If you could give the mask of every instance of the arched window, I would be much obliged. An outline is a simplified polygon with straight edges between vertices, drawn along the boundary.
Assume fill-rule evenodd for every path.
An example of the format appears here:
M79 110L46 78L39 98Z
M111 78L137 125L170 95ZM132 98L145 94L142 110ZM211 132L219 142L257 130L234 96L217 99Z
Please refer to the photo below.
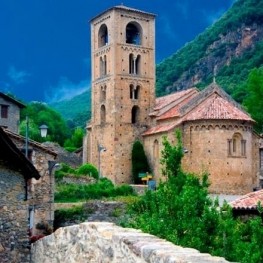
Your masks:
M100 95L100 100L102 102L100 103L105 102L106 98L106 84L105 86L101 86Z
M138 106L134 106L132 109L131 116L131 120L132 124L138 123L139 119L139 108Z
M228 139L228 154L229 156L238 157L246 156L246 140L243 140L243 138L241 134L239 133L234 133L231 139Z
M98 33L98 46L99 48L108 44L108 30L106 25L105 24L101 25L101 26Z
M129 74L139 75L140 73L140 63L141 57L140 55L136 56L134 54L130 54L129 57Z
M103 106L102 104L100 113L101 121L101 125L102 125L106 123L106 109L104 105Z
M131 44L137 45L141 45L141 28L139 24L134 22L130 22L132 23L128 23L128 25L126 27L126 43Z
M106 75L107 73L107 58L105 54L103 58L101 56L100 59L100 77L102 77Z
M139 85L135 87L134 86L132 83L130 86L130 99L138 99L139 97L139 93L140 87Z

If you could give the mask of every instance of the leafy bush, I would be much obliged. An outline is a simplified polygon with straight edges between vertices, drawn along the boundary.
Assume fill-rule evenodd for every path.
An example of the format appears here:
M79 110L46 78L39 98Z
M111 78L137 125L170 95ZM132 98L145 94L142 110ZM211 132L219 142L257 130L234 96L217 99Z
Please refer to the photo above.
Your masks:
M89 163L88 163L86 164L85 164L81 166L77 169L77 174L80 175L87 175L92 177L96 179L100 178L99 177L98 170L97 171L96 167Z
M57 190L55 194L55 202L72 202L83 201L91 199L97 199L120 196L135 195L132 187L128 185L115 186L108 178L103 178L99 180L98 179L97 183L86 185L65 184L57 185Z
M71 208L55 210L54 219L54 230L55 230L59 227L65 222L73 220L77 220L84 221L85 219L85 212L83 205L78 205L80 206L75 206Z
M181 160L182 156L181 141L179 137L177 146L171 145L168 140L164 138L164 146L162 162L165 168L163 172L167 177L167 181L160 183L156 191L148 191L136 202L130 206L130 218L122 223L123 226L137 228L165 239L172 242L177 245L195 248L203 252L218 256L222 256L231 261L246 263L254 263L263 262L263 241L262 237L263 233L262 220L259 216L244 222L235 219L232 214L232 209L225 203L223 207L218 207L218 201L213 202L208 195L208 176L205 174L201 176L185 173L181 168ZM182 136L178 132L177 136Z

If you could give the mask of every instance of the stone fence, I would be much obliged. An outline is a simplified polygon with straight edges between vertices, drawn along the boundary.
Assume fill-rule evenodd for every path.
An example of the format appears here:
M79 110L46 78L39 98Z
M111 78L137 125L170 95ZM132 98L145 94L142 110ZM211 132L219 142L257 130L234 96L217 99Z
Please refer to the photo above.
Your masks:
M166 263L208 263L217 262L224 263L228 262L224 258L218 257L214 257L208 254L203 253L191 248L185 248L174 245L170 242L161 239L149 234L144 233L138 230L120 227L112 223L102 222L88 222L59 229L52 234L39 240L32 245L32 263L78 263L82 262L97 263L139 263L146 262L151 263L155 262Z

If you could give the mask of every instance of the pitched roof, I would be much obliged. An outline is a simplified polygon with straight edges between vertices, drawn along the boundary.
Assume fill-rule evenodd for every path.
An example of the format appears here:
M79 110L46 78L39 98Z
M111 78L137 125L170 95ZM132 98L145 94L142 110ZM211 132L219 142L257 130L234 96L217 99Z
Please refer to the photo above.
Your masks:
M249 114L244 111L239 104L232 99L228 94L215 83L212 83L205 89L199 92L194 88L182 91L156 99L156 105L153 110L156 110L149 115L156 117L157 121L170 119L177 117L173 122L168 124L160 123L144 132L143 136L169 131L184 122L195 120L210 120L214 119L221 120L234 120L247 121L253 123L254 121Z
M10 168L8 169L14 170L19 172L27 179L33 178L37 179L41 178L38 172L34 166L16 146L0 126L0 161L0 162L8 167Z
M1 92L0 93L0 97L1 97L8 101L12 102L12 103L17 105L19 108L23 108L27 106L26 105L11 97Z
M49 148L45 146L40 143L29 139L28 143L32 146L37 148L42 151L46 152L54 156L57 156L57 153ZM24 142L25 141L25 137L11 131L6 129L4 129L5 133L9 136L9 138Z
M253 122L252 118L247 114L242 111L234 105L220 96L220 95L216 92L212 94L207 98L199 105L195 108L189 113L187 115L184 119L184 121L207 119L205 120L212 119L217 119L240 120L249 121Z
M249 193L229 203L229 204L233 209L240 210L253 210L257 209L258 202L261 202L261 205L263 205L263 189L253 192Z
M104 14L110 11L115 10L123 10L132 11L136 13L149 15L155 17L156 15L152 13L149 13L144 11L129 7L122 5L118 5L113 7L112 7L108 9L96 16L91 19L90 21L92 21Z

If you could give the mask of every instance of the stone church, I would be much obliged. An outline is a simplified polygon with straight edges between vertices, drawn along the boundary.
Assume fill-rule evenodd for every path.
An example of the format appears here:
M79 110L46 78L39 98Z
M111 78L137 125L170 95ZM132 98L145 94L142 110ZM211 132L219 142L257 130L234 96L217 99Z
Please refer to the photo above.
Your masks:
M142 142L151 167L154 178L157 183L162 177L160 163L163 135L167 136L172 143L177 143L174 134L175 129L181 129L183 145L186 150L183 160L183 170L198 173L207 172L211 183L210 193L244 194L259 186L260 177L259 137L253 130L254 120L227 94L217 85L215 81L202 91L195 88L191 88L162 97L155 98L155 15L121 5L113 7L103 12L91 20L92 84L92 117L87 126L87 135L84 142L83 160L93 164L99 168L100 175L111 179L115 184L132 183L131 164L131 155L133 143L138 139Z

